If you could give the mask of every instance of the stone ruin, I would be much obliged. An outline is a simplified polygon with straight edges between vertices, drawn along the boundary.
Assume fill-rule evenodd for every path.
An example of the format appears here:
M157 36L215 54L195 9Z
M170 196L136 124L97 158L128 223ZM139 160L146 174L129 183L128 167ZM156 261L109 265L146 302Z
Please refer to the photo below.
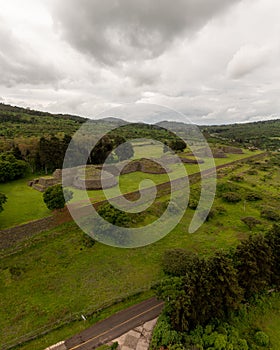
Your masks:
M152 174L161 174L172 171L168 168L167 171L154 161L149 159L143 158L138 160L127 161L116 164L92 165L87 165L85 169L83 166L64 169L56 169L52 176L40 177L29 182L28 185L41 192L44 192L48 187L62 183L62 172L64 179L64 184L67 186L72 186L79 189L95 190L104 189L116 186L118 182L117 180L117 176L134 172L139 171ZM102 183L101 180L101 173L102 175Z

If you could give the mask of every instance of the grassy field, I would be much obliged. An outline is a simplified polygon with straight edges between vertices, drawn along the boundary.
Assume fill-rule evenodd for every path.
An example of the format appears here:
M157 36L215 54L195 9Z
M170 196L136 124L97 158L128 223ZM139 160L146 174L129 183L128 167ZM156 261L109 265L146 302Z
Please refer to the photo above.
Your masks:
M43 201L41 193L27 186L27 181L35 177L32 175L24 179L18 180L4 184L0 184L0 191L6 194L8 198L8 202L4 206L4 210L0 215L0 229L3 229L48 216L52 213L47 209ZM141 172L122 175L119 180L121 193L125 193L138 190L141 180L150 179L156 184L162 183L168 181L168 175L164 174L145 174ZM221 158L215 159L216 165L226 164L235 160L242 159L252 155L252 151L244 150L244 154L229 154L227 158ZM147 145L145 146L136 146L136 151L135 155L140 158L146 154L159 154L160 150L158 145ZM102 190L88 191L89 196L93 202L95 202L106 199ZM185 165L186 170L189 175L199 171L198 165ZM176 164L170 167L174 170L170 174L171 178L176 178L182 176ZM83 192L77 189L73 189L74 193L73 202L83 197ZM113 187L107 191L109 198L118 195L117 187ZM212 160L205 158L205 163L202 164L203 170L209 168ZM144 184L143 188L151 186L149 184Z
M227 214L217 215L193 234L188 234L188 227L194 211L188 208L183 219L171 233L161 240L148 246L136 249L119 249L97 243L91 247L84 246L83 234L74 223L68 223L28 240L20 251L0 258L0 324L2 345L28 333L33 332L47 325L52 328L55 322L73 317L79 318L82 313L90 313L129 294L142 290L147 289L162 276L160 264L162 253L168 248L180 247L207 255L218 249L224 249L236 245L240 239L247 237L250 232L248 228L240 219L245 216L253 216L261 220L262 224L252 232L267 230L272 224L260 217L260 209L262 204L279 206L279 199L274 198L280 183L279 173L278 169L270 170L270 179L262 180L268 172L259 170L257 175L251 175L247 173L251 166L246 164L239 166L234 165L221 181L226 181L234 174L244 174L244 180L238 184L241 193L246 193L248 189L263 192L263 201L257 202L230 204L224 203L220 197L215 200L214 207L223 206ZM88 325L96 319L92 318L85 323L81 321L56 331L48 336L26 345L24 349L41 349L72 334ZM271 334L275 331L280 322L275 313L275 320L270 324ZM279 349L280 343L274 343L275 349ZM167 197L162 197L159 201L166 201Z
M7 194L8 200L4 207L4 211L0 215L0 229L18 225L26 222L44 217L51 215L51 212L47 208L44 202L43 203L42 193L31 188L27 184L28 180L33 178L35 176L30 176L27 178L3 184L0 184L0 192Z

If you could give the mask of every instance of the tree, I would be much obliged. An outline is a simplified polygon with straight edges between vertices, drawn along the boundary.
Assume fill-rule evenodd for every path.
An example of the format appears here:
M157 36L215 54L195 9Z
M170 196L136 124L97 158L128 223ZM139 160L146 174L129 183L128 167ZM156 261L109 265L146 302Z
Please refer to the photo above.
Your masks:
M98 141L94 148L91 152L89 158L89 163L92 164L103 164L113 149L113 143L109 136L105 135L103 138Z
M269 245L272 251L273 258L272 275L272 283L278 287L280 286L280 225L275 224L271 230L265 236L267 244Z
M172 150L176 152L176 151L179 152L183 152L184 150L187 146L184 140L181 139L177 137L175 140L170 141L169 146Z
M256 225L261 224L261 221L253 217L245 217L241 219L242 222L246 224L249 228L251 231Z
M24 176L27 170L28 166L26 162L21 160L16 159L14 155L10 152L5 152L0 155L0 182L4 182L20 178Z
M3 205L6 203L7 199L6 195L0 192L0 212L2 212L4 210Z
M66 203L71 200L73 196L73 192L67 189L62 189L62 185L58 184L50 187L45 191L43 195L43 199L46 205L49 210L60 209L64 208L65 204Z
M237 266L240 286L244 289L245 293L246 300L255 294L263 291L266 287L270 285L272 272L273 260L272 250L264 236L261 234L251 236L246 240L241 242L238 246L235 253L236 264Z

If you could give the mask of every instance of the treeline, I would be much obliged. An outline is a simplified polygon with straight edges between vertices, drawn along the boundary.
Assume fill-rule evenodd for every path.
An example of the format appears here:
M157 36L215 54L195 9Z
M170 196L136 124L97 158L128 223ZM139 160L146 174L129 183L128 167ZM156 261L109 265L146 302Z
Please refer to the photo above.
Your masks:
M280 149L280 119L276 120L262 121L252 123L248 123L227 125L205 126L201 127L205 134L207 138L215 137L218 139L227 140L237 145L250 146L256 147L262 149L267 149L276 150Z
M165 301L164 313L170 325L170 330L176 331L169 341L171 345L179 340L174 334L193 332L197 327L204 327L214 320L227 321L231 315L241 309L243 305L248 303L256 296L269 289L278 289L280 285L280 225L275 225L272 230L265 234L260 234L252 236L240 243L235 250L228 252L221 251L208 258L198 256L181 249L169 250L164 254L163 263L164 272L169 276L157 285L157 294L160 299ZM161 336L157 334L158 349L161 345Z

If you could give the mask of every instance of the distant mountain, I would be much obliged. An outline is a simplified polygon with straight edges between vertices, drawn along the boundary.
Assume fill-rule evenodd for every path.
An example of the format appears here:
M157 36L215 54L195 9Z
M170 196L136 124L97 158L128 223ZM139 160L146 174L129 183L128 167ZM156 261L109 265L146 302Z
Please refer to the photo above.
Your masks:
M119 125L125 125L130 123L126 121L125 121L122 119L114 117L108 117L104 118L95 120L97 122L107 122Z

